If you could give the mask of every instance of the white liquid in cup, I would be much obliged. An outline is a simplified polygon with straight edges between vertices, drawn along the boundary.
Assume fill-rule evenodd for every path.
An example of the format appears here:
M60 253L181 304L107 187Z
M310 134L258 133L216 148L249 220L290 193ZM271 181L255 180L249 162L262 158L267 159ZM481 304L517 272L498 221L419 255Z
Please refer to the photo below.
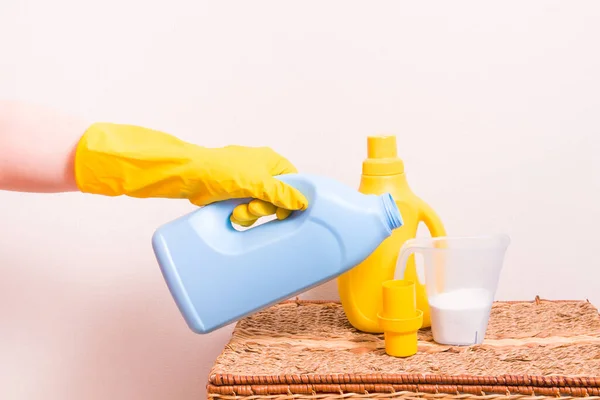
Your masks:
M438 294L429 298L431 317L431 325L434 341L441 344L452 345L467 345L480 344L483 340L486 332L493 299L491 293L484 289L460 289L454 291Z

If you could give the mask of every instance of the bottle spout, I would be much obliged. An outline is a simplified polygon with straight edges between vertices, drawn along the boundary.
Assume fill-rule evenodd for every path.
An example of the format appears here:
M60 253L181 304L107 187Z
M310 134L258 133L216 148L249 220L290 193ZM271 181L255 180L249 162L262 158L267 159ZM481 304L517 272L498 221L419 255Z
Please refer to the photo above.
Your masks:
M367 139L367 157L363 162L363 175L394 175L404 173L404 165L402 160L397 157L397 151L396 136L392 135L381 135L377 136L369 136Z
M377 159L386 158L397 158L397 150L396 137L391 135L388 136L382 135L379 136L369 136L367 139L367 150L368 158L373 158Z
M391 194L386 193L380 196L382 203L384 211L386 225L391 233L395 229L402 227L403 221L400 211Z

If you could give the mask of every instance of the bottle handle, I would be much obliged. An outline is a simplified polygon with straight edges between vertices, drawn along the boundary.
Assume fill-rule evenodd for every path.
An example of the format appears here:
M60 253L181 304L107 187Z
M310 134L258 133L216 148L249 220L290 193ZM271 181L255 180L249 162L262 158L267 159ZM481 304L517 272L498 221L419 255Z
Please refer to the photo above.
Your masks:
M255 235L268 235L272 234L278 236L282 234L281 229L295 229L298 225L298 220L303 220L302 214L306 211L292 211L288 217L283 220L274 219L263 224L259 224L247 229L239 230L235 228L233 223L230 218L235 208L240 205L249 203L255 198L249 197L244 198L232 198L215 202L207 205L195 211L200 216L208 212L215 223L212 229L216 229L235 233L247 238L250 238ZM280 174L273 177L293 187L305 195L311 203L314 196L309 185L305 184L302 179L298 179L297 174ZM273 230L278 228L278 232Z
M227 231L236 231L241 233L245 233L260 228L262 231L264 226L270 225L274 223L282 223L288 220L291 220L296 211L292 211L286 219L282 220L273 220L259 226L253 226L249 229L245 229L240 231L234 228L233 223L230 218L235 208L240 205L247 204L256 199L252 197L247 197L243 198L231 198L214 202L204 206L194 211L194 213L203 214L209 211L214 215L215 220L220 221L219 225L224 226ZM293 178L290 183L289 177L298 174L282 174L273 176L273 178L277 179L293 187L308 197L305 189L302 184L297 185Z
M215 222L213 229L223 229L226 231L238 231L234 228L230 217L233 211L238 205L250 202L253 198L236 198L234 199L230 199L214 202L199 208L190 213L195 218L204 218L206 214L210 215L211 220Z
M438 215L429 205L424 202L420 206L420 216L419 221L425 224L430 233L431 237L435 237L446 236L446 231Z

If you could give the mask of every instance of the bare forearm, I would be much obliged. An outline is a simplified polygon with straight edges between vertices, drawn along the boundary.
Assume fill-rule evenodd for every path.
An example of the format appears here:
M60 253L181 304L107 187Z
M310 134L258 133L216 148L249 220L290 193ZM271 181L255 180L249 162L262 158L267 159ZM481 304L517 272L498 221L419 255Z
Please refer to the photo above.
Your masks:
M75 148L81 136L89 124L81 119L59 113L52 109L21 103L0 100L0 190L6 190L32 192L62 192L79 190L75 183L73 163Z

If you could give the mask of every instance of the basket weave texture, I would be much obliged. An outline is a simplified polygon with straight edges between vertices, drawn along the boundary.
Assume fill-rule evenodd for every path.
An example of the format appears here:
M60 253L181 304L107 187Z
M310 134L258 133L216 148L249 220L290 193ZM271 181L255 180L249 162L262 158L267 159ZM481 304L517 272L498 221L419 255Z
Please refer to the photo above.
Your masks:
M358 332L348 322L340 304L335 302L301 301L284 302L242 320L237 325L230 341L213 366L207 389L209 399L217 400L386 398L519 399L527 398L586 397L590 400L600 400L600 317L596 308L587 301L545 301L538 298L532 302L498 302L494 304L485 340L480 346L460 347L439 345L433 341L430 328L419 331L418 354L408 358L394 358L385 354L383 336Z

